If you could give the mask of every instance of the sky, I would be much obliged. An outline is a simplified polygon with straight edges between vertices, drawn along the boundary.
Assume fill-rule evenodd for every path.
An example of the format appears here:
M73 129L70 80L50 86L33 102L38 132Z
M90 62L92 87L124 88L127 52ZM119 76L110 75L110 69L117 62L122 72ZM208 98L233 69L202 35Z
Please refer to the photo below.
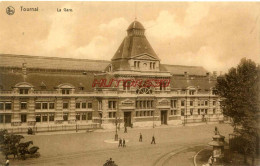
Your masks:
M260 2L0 2L0 54L9 54L56 57L105 60L110 60L126 35L126 28L136 19L142 23L146 30L146 37L161 60L162 64L201 66L210 71L226 72L229 68L234 67L238 64L241 58L245 57L254 61L259 64L260 60ZM39 12L27 12L21 11L21 6L27 8L38 7ZM15 7L15 11L14 15L6 15L6 8L9 6ZM63 8L72 9L74 12L57 12L57 9L65 9Z

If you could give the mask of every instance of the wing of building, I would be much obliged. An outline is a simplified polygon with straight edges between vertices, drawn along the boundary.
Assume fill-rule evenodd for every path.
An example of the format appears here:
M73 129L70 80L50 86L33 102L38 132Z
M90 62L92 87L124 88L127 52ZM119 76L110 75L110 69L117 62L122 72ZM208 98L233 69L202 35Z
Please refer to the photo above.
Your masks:
M83 127L87 126L108 128L115 127L115 124L122 124L121 126L129 126L133 127L140 126L177 125L192 123L203 123L218 122L223 120L223 116L220 109L219 98L215 93L216 74L211 74L202 67L198 66L188 66L161 64L159 58L148 41L145 35L145 30L142 24L135 20L128 28L126 36L110 61L47 57L20 55L0 55L0 126L6 128L28 128L28 126L37 126L38 131L45 131L47 126L53 126L58 130L59 126L67 125L67 129L74 129L76 124Z

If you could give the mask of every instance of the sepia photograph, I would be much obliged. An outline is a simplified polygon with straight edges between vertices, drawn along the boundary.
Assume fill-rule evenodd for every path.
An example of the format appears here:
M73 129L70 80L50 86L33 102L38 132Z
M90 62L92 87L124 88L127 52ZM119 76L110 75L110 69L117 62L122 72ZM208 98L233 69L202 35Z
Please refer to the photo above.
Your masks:
M0 166L7 166L138 166L260 166L260 40L260 2L197 2L121 1L0 1Z

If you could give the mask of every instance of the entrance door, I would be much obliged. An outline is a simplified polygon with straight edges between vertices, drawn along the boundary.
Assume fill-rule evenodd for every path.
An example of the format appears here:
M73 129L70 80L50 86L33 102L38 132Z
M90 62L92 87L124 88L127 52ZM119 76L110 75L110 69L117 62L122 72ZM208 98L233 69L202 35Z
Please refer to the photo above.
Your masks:
M161 110L161 124L167 124L167 110L163 110L162 112Z
M126 126L127 127L131 127L131 112L124 112L124 122Z

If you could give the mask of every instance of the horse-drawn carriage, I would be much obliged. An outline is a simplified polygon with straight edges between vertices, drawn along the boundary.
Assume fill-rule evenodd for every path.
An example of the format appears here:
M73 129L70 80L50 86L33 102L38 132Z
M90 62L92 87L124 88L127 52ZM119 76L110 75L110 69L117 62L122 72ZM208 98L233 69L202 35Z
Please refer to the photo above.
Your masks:
M33 146L33 142L31 141L20 143L21 139L25 138L21 135L10 134L6 131L8 130L1 130L0 133L0 143L1 147L0 147L3 154L4 154L7 160L9 155L13 155L13 159L15 159L17 157L19 159L25 159L29 157L39 157L40 155L38 151L40 147L34 146L30 148L28 147L32 144Z

